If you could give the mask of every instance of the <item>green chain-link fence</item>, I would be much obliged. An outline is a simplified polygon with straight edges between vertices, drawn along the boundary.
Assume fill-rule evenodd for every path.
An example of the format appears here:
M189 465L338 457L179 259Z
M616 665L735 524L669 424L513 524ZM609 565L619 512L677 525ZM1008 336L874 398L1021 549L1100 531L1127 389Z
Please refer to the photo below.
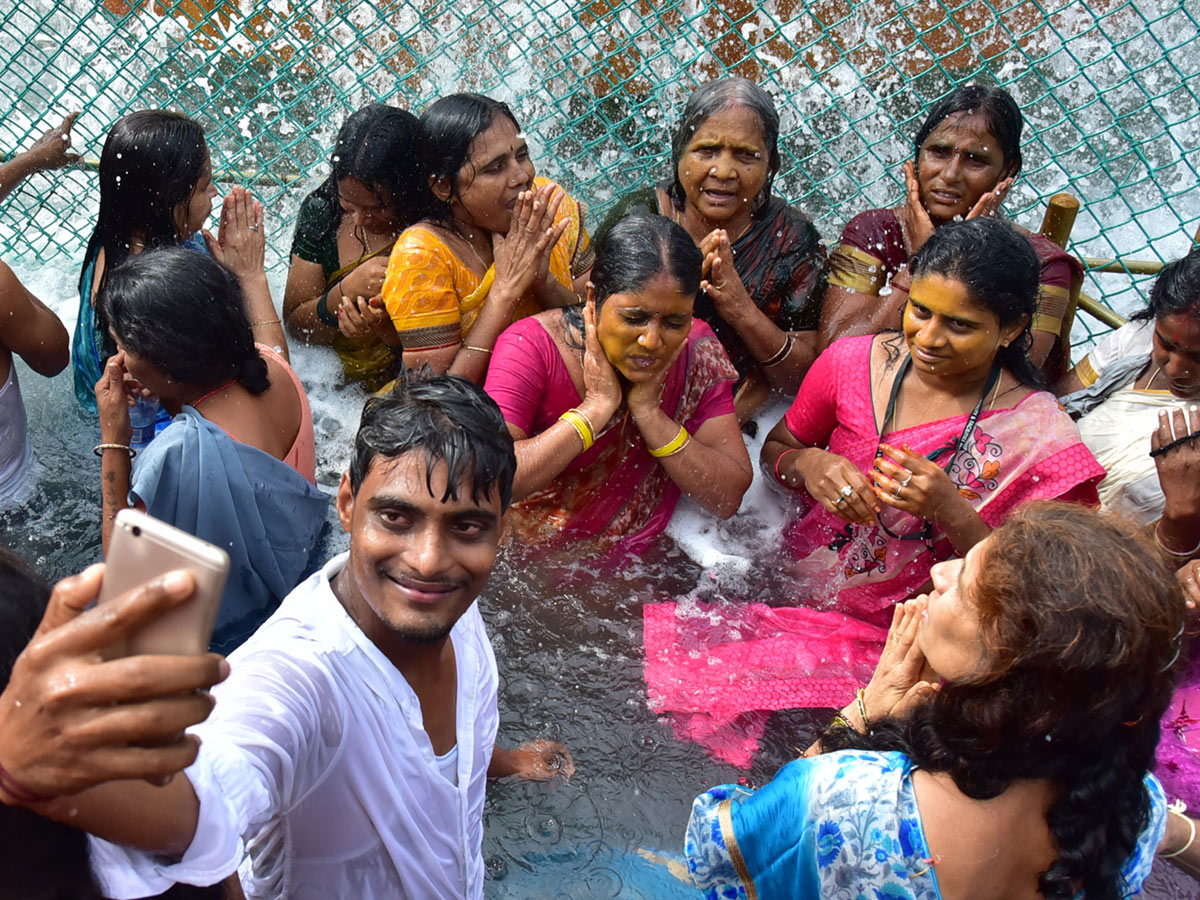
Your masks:
M784 169L779 191L813 216L826 239L835 239L847 218L864 208L895 202L901 194L900 169L924 108L951 87L968 81L999 82L1014 94L1028 118L1025 172L1007 205L1017 221L1036 228L1047 196L1065 188L1085 201L1073 238L1081 255L1168 259L1186 252L1200 217L1196 170L1200 162L1200 5L1190 0L1090 1L952 0L737 0L717 5L688 0L570 3L560 0L346 0L9 0L0 10L0 151L22 148L66 111L81 109L74 145L93 160L112 121L131 109L163 106L184 110L206 126L219 179L254 183L270 214L271 265L284 266L298 200L323 176L336 127L359 104L380 99L418 112L433 96L460 89L480 90L511 102L531 137L538 168L590 203L594 219L623 190L663 175L671 126L693 86L729 71L755 78L774 94L782 112ZM45 260L80 257L98 205L95 172L84 169L31 178L0 217L0 252ZM1084 290L1123 311L1138 306L1142 279L1098 275ZM1082 316L1073 337L1078 344L1102 326Z

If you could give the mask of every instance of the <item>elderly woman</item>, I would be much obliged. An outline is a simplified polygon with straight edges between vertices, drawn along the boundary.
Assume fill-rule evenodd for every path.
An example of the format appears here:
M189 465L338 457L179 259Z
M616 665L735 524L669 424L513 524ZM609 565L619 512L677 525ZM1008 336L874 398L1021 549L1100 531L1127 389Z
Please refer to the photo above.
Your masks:
M646 606L647 683L659 709L675 714L677 730L731 761L747 765L769 709L823 704L823 685L860 678L860 662L875 653L895 604L923 587L935 562L966 553L1030 499L1062 499L1096 506L1096 484L1104 474L1026 356L1038 278L1038 263L1027 239L996 219L979 218L939 228L913 261L913 285L906 304L902 334L850 337L834 343L813 365L788 412L767 437L761 454L765 471L796 498L796 515L784 530L783 566L793 581L798 613L760 615L752 603L709 617L672 603ZM776 691L756 691L755 680L777 678ZM776 666L785 659L804 660L780 673ZM707 645L698 659L679 650ZM722 659L726 665L711 667L707 658Z
M1152 286L1148 307L1134 316L1132 321L1102 339L1058 386L1066 409L1075 416L1082 438L1108 473L1098 487L1102 505L1150 528L1155 541L1181 567L1200 554L1200 380L1200 250L1166 266ZM1197 753L1198 726L1194 714L1200 706L1200 658L1195 658L1164 722L1164 735L1159 754L1164 782L1193 806L1200 806L1200 757ZM1181 579L1195 581L1197 565L1181 570Z
M586 307L548 311L513 325L499 339L484 389L497 401L515 441L518 462L510 520L523 542L559 545L584 541L599 549L639 550L667 526L682 492L712 513L725 518L736 512L753 474L734 413L731 386L735 373L712 330L692 317L701 264L700 252L682 227L661 216L639 215L621 220L599 241Z
M820 345L823 349L838 337L875 333L898 326L911 278L905 266L936 230L951 221L995 215L1022 167L1020 143L1024 120L1013 98L1001 88L970 85L955 89L934 105L914 138L914 158L904 164L905 203L897 208L869 210L850 220L832 254L829 287L820 323ZM1032 324L1031 359L1055 382L1067 368L1070 335L1060 335L1072 287L1082 279L1081 265L1047 238L1024 232L1039 257L1040 271L1037 309Z
M659 213L681 224L704 253L704 277L694 314L713 328L738 372L735 398L739 421L748 420L774 388L792 396L815 356L815 331L819 319L826 261L818 233L809 218L770 192L781 163L778 145L780 118L768 93L744 78L728 77L702 85L689 99L672 140L672 180L631 193L615 207L598 231L598 235L632 210Z
M1147 539L1123 522L1068 504L1029 505L965 556L934 567L932 590L898 608L876 675L843 711L820 742L822 754L790 763L757 793L726 785L706 792L694 804L685 850L693 880L708 898L785 897L874 897L954 900L1004 898L1078 898L1113 900L1138 893L1155 856L1189 849L1187 823L1169 830L1164 790L1149 771L1178 666L1185 603L1172 572Z

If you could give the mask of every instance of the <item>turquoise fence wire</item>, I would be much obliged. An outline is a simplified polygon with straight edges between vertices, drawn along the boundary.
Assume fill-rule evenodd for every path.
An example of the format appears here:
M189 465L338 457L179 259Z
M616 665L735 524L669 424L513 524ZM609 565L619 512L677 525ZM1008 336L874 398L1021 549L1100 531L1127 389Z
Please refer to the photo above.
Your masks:
M434 97L457 90L476 90L507 100L522 118L540 172L556 179L590 205L594 221L621 192L665 176L671 129L691 89L729 71L755 79L769 89L781 109L783 165L778 191L813 217L826 240L834 240L853 213L901 198L901 169L925 108L952 87L967 82L1000 83L1013 93L1026 115L1025 170L1006 206L1017 222L1036 229L1049 194L1067 189L1084 202L1071 249L1083 256L1170 259L1187 251L1200 220L1200 52L1200 6L1178 2L946 0L779 0L726 2L440 2L250 0L23 0L0 11L0 152L19 151L66 112L79 109L74 146L93 161L112 122L134 108L169 107L189 114L205 125L219 179L252 185L268 209L272 268L285 266L298 202L325 174L337 125L357 106L378 100L418 111ZM95 217L98 195L94 169L82 168L29 178L0 215L0 253L61 263L79 259ZM1147 277L1093 275L1083 289L1123 313L1140 306ZM1081 315L1072 338L1078 345L1105 328Z

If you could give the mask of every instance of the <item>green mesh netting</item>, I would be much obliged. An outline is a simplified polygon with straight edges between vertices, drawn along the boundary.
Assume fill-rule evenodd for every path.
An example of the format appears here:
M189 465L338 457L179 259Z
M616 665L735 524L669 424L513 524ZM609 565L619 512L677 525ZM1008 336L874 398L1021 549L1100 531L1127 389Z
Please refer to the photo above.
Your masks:
M22 148L66 111L81 108L74 145L94 161L111 122L128 110L160 106L180 109L206 125L219 179L254 183L270 214L271 266L284 267L298 201L323 176L336 127L357 106L377 99L419 111L433 96L464 88L488 93L512 103L531 139L538 168L591 204L594 220L621 191L663 175L671 126L693 86L728 71L756 79L774 93L783 118L781 193L813 216L826 239L835 240L845 220L861 209L895 202L901 194L900 168L924 108L951 87L969 81L998 82L1014 93L1027 118L1024 174L1006 205L1018 222L1036 228L1048 195L1067 189L1084 199L1072 246L1082 255L1167 259L1186 253L1200 217L1200 101L1199 5L1170 0L1062 2L917 0L768 0L764 3L636 2L315 0L20 0L0 8L0 151ZM0 252L46 260L80 257L97 208L95 173L86 169L31 178L10 200L0 223ZM1122 312L1139 305L1144 279L1097 274L1084 289ZM1081 315L1072 339L1083 343L1105 327Z

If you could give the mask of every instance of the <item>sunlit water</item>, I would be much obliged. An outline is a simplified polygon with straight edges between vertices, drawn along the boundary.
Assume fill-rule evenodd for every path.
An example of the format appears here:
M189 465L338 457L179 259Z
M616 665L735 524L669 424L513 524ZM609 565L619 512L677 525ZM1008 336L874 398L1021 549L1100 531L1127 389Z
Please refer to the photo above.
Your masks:
M501 743L509 745L539 736L561 741L574 753L575 775L567 784L493 784L489 790L484 847L490 898L644 898L654 900L697 896L679 879L681 838L692 798L708 785L739 781L758 785L814 738L829 716L828 711L798 711L773 717L751 769L741 770L712 761L696 744L678 741L646 705L640 613L643 602L694 596L736 602L749 598L782 605L802 601L767 552L785 517L784 501L758 474L737 517L718 523L685 501L668 534L638 561L614 572L589 568L587 562L537 562L521 551L505 550L481 602L500 668ZM0 536L55 580L100 558L100 463L90 450L98 439L94 418L79 409L73 399L70 369L53 379L41 379L18 362L39 473L37 486L28 504L0 516ZM339 365L328 350L295 347L292 360L309 390L317 435L318 481L331 494L344 468L364 395L357 386L341 384ZM71 326L77 309L74 271L17 265L18 276ZM1157 874L1151 898L1198 896L1194 882L1172 871ZM331 509L321 558L342 550L347 543ZM764 432L784 410L781 405L763 416ZM280 298L283 284L275 278L272 291ZM755 459L761 439L750 442Z

